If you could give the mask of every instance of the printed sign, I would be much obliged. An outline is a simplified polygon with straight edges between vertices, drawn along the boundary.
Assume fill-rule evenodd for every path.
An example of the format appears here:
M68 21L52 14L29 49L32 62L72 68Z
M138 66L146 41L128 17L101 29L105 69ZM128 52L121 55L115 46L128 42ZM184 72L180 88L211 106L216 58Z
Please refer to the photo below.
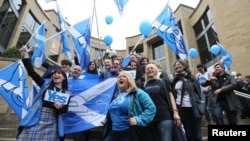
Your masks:
M68 102L70 95L66 93L62 93L51 90L47 90L45 94L44 100L52 102L59 102L64 105L66 105Z
M129 72L131 76L135 79L136 77L136 70L130 70L126 72Z

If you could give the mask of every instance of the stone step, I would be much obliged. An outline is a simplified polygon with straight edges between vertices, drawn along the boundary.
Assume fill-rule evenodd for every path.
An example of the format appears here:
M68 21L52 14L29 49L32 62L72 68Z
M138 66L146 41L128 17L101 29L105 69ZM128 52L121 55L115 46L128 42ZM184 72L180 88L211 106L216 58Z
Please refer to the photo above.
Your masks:
M16 141L16 138L8 138L0 137L0 141ZM73 139L66 139L63 141L73 141ZM90 139L90 141L100 141L102 140L98 140Z
M15 114L7 115L0 114L0 141L8 141L15 140L15 136L17 135L17 130L19 122L19 120L17 116ZM103 127L96 127L98 128L93 128L90 136L91 140L92 141L99 141L102 134ZM207 127L203 126L202 126L202 131L203 140L205 141L207 140L207 136L208 132ZM250 125L250 119L239 119L238 125ZM71 136L66 136L66 140L71 141L73 141ZM203 118L202 123L202 125L206 124L205 123L205 121Z
M7 138L11 138L16 137L17 133L18 133L17 128L0 128L0 137Z
M91 129L90 135L90 139L93 140L100 140L101 138L102 133L103 131L103 127L98 127ZM68 136L67 134L65 138L68 139L72 139L72 136L69 134Z
M7 115L5 114L0 114L0 121L19 121L19 118L14 114Z

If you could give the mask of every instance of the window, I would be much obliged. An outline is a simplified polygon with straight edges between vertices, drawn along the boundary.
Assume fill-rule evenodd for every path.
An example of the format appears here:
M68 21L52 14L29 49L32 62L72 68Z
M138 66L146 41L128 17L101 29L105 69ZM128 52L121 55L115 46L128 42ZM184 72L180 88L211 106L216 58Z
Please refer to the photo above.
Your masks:
M94 54L94 58L101 57L101 59L103 55L102 51L103 52L101 49L95 48Z
M13 4L14 1L10 4L8 0L5 0L0 8L0 41L0 52L4 52L6 50L7 46L8 43L10 39L12 34L13 34L13 30L16 24L18 16L16 12L15 12L16 10ZM23 1L18 1L20 2L19 5L23 4L21 2Z
M164 71L167 71L166 61L165 54L165 49L163 41L161 39L161 41L156 43L152 45L153 49L153 59L161 63L162 67Z
M24 45L29 41L28 47L29 46L34 46L35 44L34 40L32 39L30 42L29 39L30 39L32 34L36 32L35 31L38 27L40 25L38 21L36 20L31 12L29 12L26 17L24 25L21 31L21 33L19 37L18 42L16 46L18 47L22 47Z
M200 59L201 63L206 64L216 59L216 55L215 57L210 51L210 47L217 42L218 42L218 38L215 26L214 25L211 14L209 9L208 8L201 18L196 24L193 28L195 33L198 47Z

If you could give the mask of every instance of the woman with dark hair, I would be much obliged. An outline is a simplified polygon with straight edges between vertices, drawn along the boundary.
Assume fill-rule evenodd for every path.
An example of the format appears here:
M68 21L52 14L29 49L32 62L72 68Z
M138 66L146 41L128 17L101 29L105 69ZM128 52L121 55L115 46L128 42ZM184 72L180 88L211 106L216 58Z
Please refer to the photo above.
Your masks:
M59 133L63 136L62 130L59 130L62 124L59 119L59 115L67 112L68 108L69 100L68 85L66 73L62 70L58 69L53 71L50 84L47 84L46 82L39 74L35 72L28 54L26 48L27 47L21 47L20 51L23 58L22 60L25 67L29 75L36 83L41 89L39 93L36 96L33 101L33 105L29 109L27 115L21 120L19 129L19 133L17 137L17 141L45 140L58 141L59 139ZM48 93L56 94L57 98L53 99L54 100L48 101L46 97Z
M86 73L94 74L98 74L97 67L97 66L96 62L92 60L93 61L90 61L86 70Z
M184 127L186 133L187 141L202 141L201 126L202 117L203 113L199 110L198 105L200 103L201 99L201 90L198 82L196 78L192 75L190 70L189 69L187 62L183 60L178 60L174 62L173 66L175 71L173 81L173 87L174 93L176 97L176 102L180 117Z

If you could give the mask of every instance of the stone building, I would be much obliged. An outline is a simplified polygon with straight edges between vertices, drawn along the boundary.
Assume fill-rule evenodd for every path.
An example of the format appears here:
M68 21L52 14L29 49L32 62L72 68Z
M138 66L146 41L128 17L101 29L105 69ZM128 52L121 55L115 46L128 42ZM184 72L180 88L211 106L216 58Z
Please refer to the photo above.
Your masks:
M192 8L185 5L181 5L174 11L176 19L183 34L187 50L191 48L196 48L198 54L196 58L192 59L188 57L189 66L194 73L196 73L196 65L201 62L205 64L209 69L213 68L213 64L221 58L220 54L216 56L210 52L210 47L218 42L223 45L226 50L232 55L233 59L231 66L230 72L234 71L242 73L244 75L250 75L250 68L248 65L250 61L248 58L250 51L250 33L249 35L250 27L250 10L249 8L250 4L249 0L234 1L236 0L200 0L200 1L196 8ZM147 39L141 40L136 48L136 53L141 53L150 59L154 59L160 61L164 69L169 73L173 72L172 63L178 58L172 51L168 46L160 37L155 34L153 29L153 32ZM141 35L134 35L136 36L126 37L126 53L129 53L136 44L140 39Z
M32 35L40 24L45 20L46 26L46 39L52 37L61 31L60 30L57 13L54 9L44 11L40 6L37 0L0 0L0 54L11 48L15 47L19 48L26 44L30 39L30 46L34 45L33 39L31 39ZM46 41L46 53L48 61L55 64L61 60L67 58L64 54L61 54L60 34L50 40ZM91 59L96 57L103 56L107 49L107 47L102 40L95 37L91 37L91 46L90 53ZM0 70L12 63L18 59L0 57ZM0 104L2 105L0 108L0 113L6 113L7 105L0 95ZM125 56L124 51L116 51L117 55L121 56ZM46 70L41 67L41 68L35 70L40 74L41 74ZM70 41L70 47L73 47L73 43L74 42ZM29 84L31 84L31 81L29 77ZM71 49L72 53L73 55L73 49ZM112 53L109 54L112 55Z
M54 63L58 62L62 59L64 59L67 57L63 54L61 54L60 34L54 36L61 31L60 30L57 13L54 9L44 11L40 6L37 0L0 0L0 23L1 27L0 32L0 51L1 53L5 52L8 48L16 47L20 48L24 45L32 46L35 44L32 38L31 38L37 28L41 23L45 21L46 25L46 53L47 57L51 59ZM95 37L91 37L91 48L90 53L91 59L101 56L106 52L107 47L102 40ZM72 40L69 41L70 45L72 54L73 54L74 46ZM124 55L122 51L117 51L117 55ZM69 40L71 38L68 34Z
M240 72L244 75L249 75L249 62L248 55L250 52L250 31L250 8L249 10L250 0L242 0L238 1L234 0L201 0L195 9L181 4L174 12L176 19L183 34L187 49L194 48L199 52L195 59L187 58L191 69L195 74L196 72L195 66L199 63L203 63L208 67L212 68L214 63L220 59L221 59L221 55L214 56L209 50L211 46L217 42L221 43L233 57L230 73L232 71ZM55 10L49 10L43 11L36 0L0 0L0 51L1 53L12 47L20 47L27 43L35 29L44 21L46 21L46 38L51 37L60 31L57 14ZM178 58L163 40L153 30L152 34L144 40L140 41L135 50L137 53L141 53L150 59L158 60L162 65L164 69L169 73L173 72L172 63ZM66 57L65 55L61 54L60 49L61 46L58 38L46 42L48 58L54 63L58 62ZM91 57L93 58L105 53L107 47L103 42L103 41L95 37L91 37ZM141 38L141 34L128 37L126 37L126 50L118 50L116 55L125 56L130 52ZM1 69L16 60L13 60L2 63L3 59L0 59L0 69ZM73 46L71 41L70 44Z

